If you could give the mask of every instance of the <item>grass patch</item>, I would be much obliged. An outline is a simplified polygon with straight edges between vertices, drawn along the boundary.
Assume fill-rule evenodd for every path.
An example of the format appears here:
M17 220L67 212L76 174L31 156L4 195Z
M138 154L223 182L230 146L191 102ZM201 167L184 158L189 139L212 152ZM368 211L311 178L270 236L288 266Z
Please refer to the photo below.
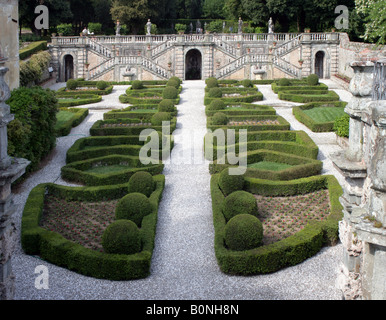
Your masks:
M261 161L256 163L248 164L249 169L250 168L255 169L265 170L278 171L286 169L291 167L293 166L284 163L280 163L267 161Z
M318 107L307 110L302 111L314 120L314 121L319 123L326 122L334 121L335 119L343 116L347 113L344 112L345 107Z
M129 169L130 169L134 168L126 165L110 165L106 166L97 166L85 171L90 173L105 174L116 173L122 171Z
M75 113L70 111L67 111L61 110L57 113L56 118L57 116L57 121L55 126L55 130L57 130L64 124L68 121L75 117Z

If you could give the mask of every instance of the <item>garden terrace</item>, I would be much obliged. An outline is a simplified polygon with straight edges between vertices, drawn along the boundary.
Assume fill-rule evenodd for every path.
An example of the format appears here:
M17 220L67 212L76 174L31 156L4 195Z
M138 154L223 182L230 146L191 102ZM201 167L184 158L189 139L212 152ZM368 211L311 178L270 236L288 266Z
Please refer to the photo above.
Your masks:
M243 154L238 154L240 163L247 163L247 166L245 176L262 179L286 181L320 174L322 167L322 163L321 161L282 152L261 149L257 150L249 151ZM227 168L232 166L228 161L227 155L212 162L209 166L209 170L211 174L218 173ZM245 161L241 161L243 157Z
M153 253L159 203L164 188L165 180L164 175L158 175L153 177L156 183L155 189L149 198L153 208L152 212L143 218L140 229L141 251L133 254L108 254L100 250L101 235L111 218L111 213L117 200L126 195L128 191L128 183L110 186L92 187L81 187L77 188L61 186L53 184L40 184L31 191L23 212L21 241L24 251L31 255L38 255L46 261L90 277L113 280L128 280L144 278L150 274L151 257ZM98 232L88 233L97 228Z
M340 101L338 102L331 102L327 103L323 102L314 102L299 106L293 107L293 113L296 119L307 126L311 130L314 132L330 132L334 130L334 124L336 120L341 117L346 115L344 110L347 102Z
M55 131L57 136L65 136L69 134L72 128L77 126L86 118L89 113L88 109L84 108L60 108L58 113L56 114L57 120L55 127Z
M256 196L259 217L263 222L263 228L265 232L262 245L251 249L240 251L230 250L225 243L225 230L227 222L222 209L225 197L219 186L219 174L213 174L211 180L212 205L215 234L215 253L220 268L224 273L236 275L254 275L274 272L286 267L298 264L319 252L323 245L336 243L338 239L338 222L342 217L342 208L338 200L343 191L334 176L318 176L288 181L275 181L250 178L246 178L243 190ZM288 196L308 195L306 197L311 199L320 197L320 193L325 196L328 191L329 211L321 210L314 210L306 223L300 214L309 212L298 212L303 206L295 207L295 203L291 204L292 210L287 210L285 216L280 216L279 211L270 209L266 204L271 201L279 202L279 207L286 204L273 197L286 197L284 202L288 203ZM326 200L322 199L322 206L326 207ZM270 223L275 225L268 228Z
M286 153L312 159L317 159L319 149L312 139L303 131L294 131L256 131L255 132L249 131L247 133L247 151L262 150L268 150ZM212 133L208 132L204 139L213 139L213 149L211 144L206 145L205 149L205 153L210 156L213 151L213 158L209 156L208 160L212 159L216 160L218 154L225 152L223 147L217 145L217 137ZM233 145L226 143L226 150L227 152L231 147L238 156L240 146L239 141L239 133L235 132L235 144ZM225 141L227 141L227 136L225 135Z

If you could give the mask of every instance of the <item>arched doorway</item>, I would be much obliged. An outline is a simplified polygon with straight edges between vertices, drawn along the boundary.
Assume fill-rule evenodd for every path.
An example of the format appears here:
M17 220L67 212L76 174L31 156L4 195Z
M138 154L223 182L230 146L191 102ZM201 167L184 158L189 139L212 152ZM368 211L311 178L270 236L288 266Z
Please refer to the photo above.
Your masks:
M322 51L318 51L315 56L315 74L318 75L319 78L324 78L324 67L325 53Z
M75 78L74 77L74 63L72 55L66 55L64 58L64 66L65 78L65 82L67 82L67 80Z
M201 80L202 76L202 56L200 51L196 49L192 49L187 52L185 59L185 80Z

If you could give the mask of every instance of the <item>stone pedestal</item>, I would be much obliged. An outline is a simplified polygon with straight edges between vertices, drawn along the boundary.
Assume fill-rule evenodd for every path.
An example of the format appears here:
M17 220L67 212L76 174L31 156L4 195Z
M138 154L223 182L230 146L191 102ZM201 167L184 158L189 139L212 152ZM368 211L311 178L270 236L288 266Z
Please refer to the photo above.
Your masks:
M10 91L8 86L4 80L4 76L9 69L0 65L0 300L12 299L14 295L14 277L12 273L11 262L11 257L17 238L16 229L12 220L12 216L15 210L15 206L12 199L11 184L24 173L25 169L28 165L29 161L22 159L17 159L9 157L7 153L7 148L8 144L7 137L7 126L9 122L13 120L13 115L10 114L10 107L4 103L10 96Z
M339 226L340 239L344 247L341 271L338 277L338 283L345 299L353 300L358 299L386 299L386 159L386 101L371 101L372 94L374 63L358 61L351 64L355 74L350 84L350 90L354 96L345 109L350 116L350 129L348 149L332 156L332 161L345 177L344 193L340 199L343 209L344 217Z

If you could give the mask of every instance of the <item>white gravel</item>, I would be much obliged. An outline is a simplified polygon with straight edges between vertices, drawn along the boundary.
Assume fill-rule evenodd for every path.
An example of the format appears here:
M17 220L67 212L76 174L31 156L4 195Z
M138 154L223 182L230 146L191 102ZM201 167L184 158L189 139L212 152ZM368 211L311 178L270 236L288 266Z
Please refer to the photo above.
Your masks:
M166 184L159 210L155 248L152 263L151 275L145 279L130 281L113 281L101 280L83 276L43 261L36 257L28 256L23 253L19 245L13 257L13 270L16 277L16 299L36 300L41 299L69 299L86 300L90 299L171 300L256 300L260 299L301 300L341 300L341 294L335 285L342 249L342 245L324 248L315 256L296 266L284 269L272 274L247 277L225 275L220 271L215 258L213 245L214 233L212 217L208 163L202 159L203 138L207 128L203 102L205 81L184 81L178 112L178 121L175 136L175 144L170 163L165 165ZM88 131L93 122L102 118L104 110L91 110L88 118L67 137L60 138L54 156L47 166L29 178L15 196L15 201L20 207L15 217L18 230L25 201L32 187L40 183L49 182L64 183L59 177L60 169L64 164L64 154L78 137L88 135ZM34 285L37 275L33 272L38 265L48 266L49 276L49 289L36 289Z

